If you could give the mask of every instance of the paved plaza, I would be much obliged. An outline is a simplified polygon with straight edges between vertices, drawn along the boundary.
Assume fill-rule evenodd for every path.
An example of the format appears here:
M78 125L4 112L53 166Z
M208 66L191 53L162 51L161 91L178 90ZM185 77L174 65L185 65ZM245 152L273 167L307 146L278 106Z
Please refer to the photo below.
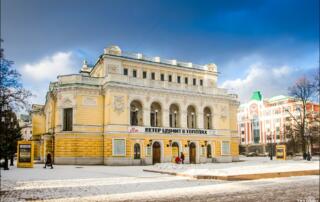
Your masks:
M143 169L151 169L155 167L160 167L166 165L146 166L87 166L55 165L53 169L44 169L42 164L36 164L34 168L30 169L24 169L13 167L8 171L1 170L1 201L28 201L32 200L57 201L258 201L292 201L312 199L319 199L319 176L315 175L244 181L198 180L188 177L174 176L148 172L144 172ZM267 161L266 158L242 158L243 162L236 163L214 164L184 165L187 167L212 167L216 166L220 168L233 167L242 165L242 169L252 169L253 164L265 164L269 166L282 166L287 163L283 161ZM317 161L305 163L317 165ZM294 161L297 163L304 163L307 161ZM287 164L293 164L289 160Z

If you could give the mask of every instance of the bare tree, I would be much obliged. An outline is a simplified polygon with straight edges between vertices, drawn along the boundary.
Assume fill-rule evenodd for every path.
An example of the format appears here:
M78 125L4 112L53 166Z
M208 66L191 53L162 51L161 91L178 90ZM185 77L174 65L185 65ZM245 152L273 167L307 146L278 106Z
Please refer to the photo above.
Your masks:
M15 152L17 141L20 137L20 128L16 125L18 124L16 116L14 111L23 108L27 108L28 104L27 100L31 95L30 91L24 89L20 79L21 76L16 69L13 68L13 62L9 60L5 59L3 49L0 48L0 161L3 157L5 160L5 164L4 168L8 170L8 158L13 156Z
M292 155L295 155L298 151L297 145L299 137L294 124L292 124L291 119L290 121L286 121L286 122L283 127L284 127L284 129L285 141L288 148L288 151L292 152Z
M306 140L308 136L305 135L309 134L307 132L307 103L309 102L316 91L316 89L314 83L309 80L304 76L297 80L293 86L289 87L289 95L297 99L297 101L301 102L301 108L298 108L299 112L300 112L300 116L297 118L291 115L296 124L296 128L298 129L298 133L302 142L302 151L306 153Z

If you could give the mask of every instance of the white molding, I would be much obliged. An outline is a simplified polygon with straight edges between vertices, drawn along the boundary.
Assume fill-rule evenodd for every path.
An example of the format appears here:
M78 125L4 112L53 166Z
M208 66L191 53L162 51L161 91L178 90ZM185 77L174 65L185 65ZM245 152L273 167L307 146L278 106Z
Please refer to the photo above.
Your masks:
M126 138L116 137L118 138L112 138L112 156L115 157L126 157L126 148L127 144L126 146L127 142L126 144ZM118 154L114 154L114 141L115 139L120 140L124 140L125 142L124 155Z
M229 140L222 140L220 141L221 149L221 156L230 156L231 154L231 143L230 145L231 141ZM223 142L228 142L229 144L229 153L228 154L224 154L223 151Z

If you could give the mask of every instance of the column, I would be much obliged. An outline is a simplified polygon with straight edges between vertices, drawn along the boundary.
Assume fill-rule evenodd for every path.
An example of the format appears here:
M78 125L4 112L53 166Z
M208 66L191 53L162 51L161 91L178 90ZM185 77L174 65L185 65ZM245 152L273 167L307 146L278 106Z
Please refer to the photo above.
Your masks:
M185 110L181 110L180 119L180 124L181 128L187 128L187 111Z
M204 128L204 118L203 120L204 116L203 118L203 112L202 111L198 113L197 114L197 118L196 116L197 122L197 126L196 124L197 127L195 128Z
M164 108L162 112L162 122L163 120L162 124L163 122L163 127L170 127L170 125L169 120L170 122L169 115L169 109L168 108Z
M150 107L144 107L143 110L143 125L146 127L150 127ZM147 106L149 106L148 104Z

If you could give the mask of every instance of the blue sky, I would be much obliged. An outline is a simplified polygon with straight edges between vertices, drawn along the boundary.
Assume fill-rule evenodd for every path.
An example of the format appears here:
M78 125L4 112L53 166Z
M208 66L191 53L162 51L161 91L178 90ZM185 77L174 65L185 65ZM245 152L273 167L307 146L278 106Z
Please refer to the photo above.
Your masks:
M31 102L43 103L49 82L56 79L57 74L75 73L79 71L83 59L87 59L90 63L94 63L105 47L114 44L118 45L124 50L200 64L216 63L220 72L219 86L230 89L230 92L238 93L242 102L247 101L252 91L259 89L266 98L280 94L286 94L288 86L299 76L315 74L319 66L319 0L273 0L265 1L261 0L193 1L120 0L116 1L98 0L57 0L53 1L45 0L1 0L1 36L4 40L3 46L7 58L15 62L15 67L21 72L24 85L35 94Z

